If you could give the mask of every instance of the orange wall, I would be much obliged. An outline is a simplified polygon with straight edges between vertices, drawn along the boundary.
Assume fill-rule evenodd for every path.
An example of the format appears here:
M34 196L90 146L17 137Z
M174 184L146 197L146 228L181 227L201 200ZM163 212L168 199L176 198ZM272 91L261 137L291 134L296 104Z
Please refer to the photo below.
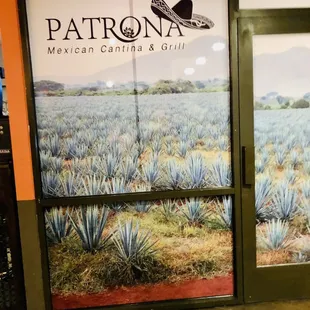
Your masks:
M10 120L11 136L13 152L13 157L17 198L18 201L34 199L34 191L32 167L27 108L25 87L22 54L21 41L19 27L17 0L2 0L0 4L0 30L2 38L3 54L6 77L8 99Z

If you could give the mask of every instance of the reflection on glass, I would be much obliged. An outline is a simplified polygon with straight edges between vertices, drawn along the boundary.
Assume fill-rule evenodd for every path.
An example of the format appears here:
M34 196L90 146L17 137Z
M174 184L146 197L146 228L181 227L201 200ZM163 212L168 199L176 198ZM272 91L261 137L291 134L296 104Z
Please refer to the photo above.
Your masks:
M53 208L45 213L49 257L50 277L54 309L75 309L165 300L233 295L232 223L232 197L220 197L212 199L197 198L153 201L139 201L131 203L117 203L101 206L71 207Z
M255 163L256 175L255 202L257 222L257 262L258 266L294 263L301 263L310 261L310 109L310 98L309 94L310 76L309 70L310 52L309 35L266 35L268 36L254 36L254 79L255 138L256 156Z

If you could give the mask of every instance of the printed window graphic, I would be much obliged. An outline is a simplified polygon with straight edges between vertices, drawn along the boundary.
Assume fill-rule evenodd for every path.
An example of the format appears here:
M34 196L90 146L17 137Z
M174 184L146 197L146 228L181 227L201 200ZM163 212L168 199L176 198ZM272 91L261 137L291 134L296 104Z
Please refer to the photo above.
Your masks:
M127 7L122 0L113 1L113 5L108 1L91 0L91 5L81 4L72 6L70 12L63 8L68 5L59 0L53 2L52 8L38 0L29 0L27 4L34 85L41 168L42 191L45 198L101 195L153 191L222 187L232 186L229 75L228 1L182 0L178 2L158 0L128 2ZM205 11L205 16L196 13Z
M153 201L140 201L132 203L117 203L100 206L56 207L46 211L45 215L49 257L50 279L54 309L75 309L168 300L233 295L233 278L232 215L233 209L231 197L219 197L212 199L197 198Z
M254 36L253 40L254 54L254 93L255 147L256 151L255 158L256 181L255 190L256 200L255 204L257 221L257 265L260 266L310 262L310 256L310 157L310 101L309 84L310 80L309 69L310 51L309 34L290 34L288 35L268 35Z

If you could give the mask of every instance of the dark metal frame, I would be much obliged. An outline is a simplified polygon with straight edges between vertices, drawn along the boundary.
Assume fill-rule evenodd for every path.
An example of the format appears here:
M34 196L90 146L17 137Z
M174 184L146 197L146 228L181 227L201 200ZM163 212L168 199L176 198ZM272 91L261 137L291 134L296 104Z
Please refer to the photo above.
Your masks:
M256 267L256 240L255 195L254 186L243 186L242 190L243 204L243 225L244 237L243 241L244 251L244 284L245 302L251 302L266 301L283 299L310 298L310 279L306 276L310 271L310 264L287 265L264 267ZM310 22L309 18L310 10L275 10L266 14L256 12L259 17L253 18L246 18L240 19L238 23L239 43L239 59L240 103L241 135L241 144L246 147L254 148L254 123L253 102L254 98L253 89L253 51L252 40L254 35L273 34L287 34L310 33ZM255 182L255 172L253 169L250 178L253 185ZM250 159L249 164L254 167L254 151ZM270 17L276 13L276 17ZM255 12L250 13L255 16ZM269 17L260 17L264 15ZM240 15L248 15L244 13Z

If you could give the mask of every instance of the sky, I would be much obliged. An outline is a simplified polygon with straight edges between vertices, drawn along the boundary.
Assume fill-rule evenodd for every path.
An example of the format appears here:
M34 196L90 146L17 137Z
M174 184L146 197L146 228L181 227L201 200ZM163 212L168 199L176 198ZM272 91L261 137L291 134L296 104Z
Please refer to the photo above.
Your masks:
M290 49L293 47L306 47L310 49L310 34L305 33L303 34L291 34L269 35L255 35L253 41L253 52L254 56L265 54L271 54L280 53Z
M298 98L302 97L306 93L310 91L310 72L309 70L310 66L309 62L310 56L310 34L283 34L279 35L257 35L253 37L253 55L257 57L254 63L254 90L255 96L262 96L269 92L274 91L278 92L283 96L292 96ZM293 48L297 48L290 51L290 54L286 54L285 58L274 56L289 50ZM271 59L274 59L272 69L270 66ZM308 48L308 51L303 49L298 49L301 48ZM285 62L281 63L282 59L286 59ZM259 57L261 55L265 55L263 58ZM272 55L268 57L267 54Z
M72 17L76 20L82 36L87 34L83 30L83 25L80 21L82 17L113 17L119 20L126 16L130 15L130 10L129 1L119 0L55 0L51 1L33 0L27 0L27 7L32 64L34 76L67 76L90 75L107 68L117 66L132 60L132 55L130 52L126 53L109 53L101 54L100 47L104 44L108 44L107 40L82 40L78 41L74 40L66 41L61 40L47 41L48 35L48 30L46 18L56 18L63 21L62 27L58 33L64 37L70 20ZM218 35L224 38L228 38L228 17L227 0L193 0L194 8L194 13L201 14L209 18L215 22L215 27L209 30L195 30L183 28L184 37L175 36L169 39L160 37L153 31L152 38L146 39L140 38L136 41L136 45L143 45L143 51L136 56L141 56L150 53L148 47L150 43L154 44L158 47L167 42L169 44L188 43L201 36L212 35L210 36ZM96 52L93 54L76 55L72 54L68 55L47 55L47 49L54 46L63 48L68 47L95 47ZM134 5L134 16L138 18L145 16L155 24L158 24L158 19L152 12L150 8L151 0L132 0ZM170 23L163 20L164 33L169 29ZM167 4L171 7L179 1L174 0L166 0ZM94 28L97 33L102 33L102 26L98 28ZM122 42L111 42L115 45L123 46Z

